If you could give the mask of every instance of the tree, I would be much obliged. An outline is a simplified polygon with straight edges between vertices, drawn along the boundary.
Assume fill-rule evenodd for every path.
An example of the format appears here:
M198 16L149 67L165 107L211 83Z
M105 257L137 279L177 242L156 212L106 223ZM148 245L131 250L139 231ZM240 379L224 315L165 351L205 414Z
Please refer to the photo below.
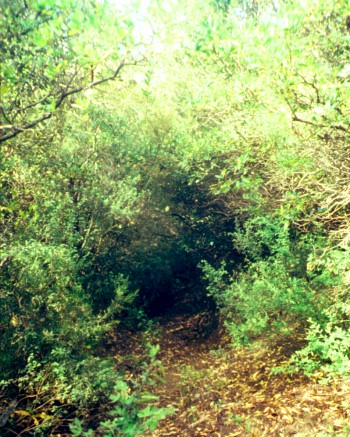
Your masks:
M0 16L1 33L0 112L0 143L15 137L24 131L32 129L44 121L50 119L67 100L73 101L75 95L117 78L123 66L128 63L133 63L129 56L132 39L130 30L131 22L121 19L109 4L83 0L77 2L73 0L52 1L32 0L16 0L10 3L2 0ZM103 33L103 39L96 36Z

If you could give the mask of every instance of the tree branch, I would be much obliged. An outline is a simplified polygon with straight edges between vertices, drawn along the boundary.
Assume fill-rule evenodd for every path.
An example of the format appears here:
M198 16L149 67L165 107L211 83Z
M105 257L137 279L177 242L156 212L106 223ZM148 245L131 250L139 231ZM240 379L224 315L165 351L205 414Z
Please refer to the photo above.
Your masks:
M346 133L350 133L349 129L348 129L341 125L330 125L328 126L324 124L312 122L313 121L306 120L299 118L295 113L292 118L292 121L298 122L311 125L317 127L326 128L330 128L336 130L340 130Z
M4 142L19 135L22 132L34 127L44 121L51 118L56 110L60 107L66 98L70 96L95 87L109 81L115 80L119 74L124 65L135 65L133 64L126 64L124 59L116 69L113 74L109 76L99 80L94 81L87 86L81 86L68 91L63 92L57 99L55 105L55 110L47 113L27 124L23 126L16 126L12 125L0 127L0 133L2 128L10 128L14 130L6 134L0 136L0 143ZM27 108L31 106L29 105Z

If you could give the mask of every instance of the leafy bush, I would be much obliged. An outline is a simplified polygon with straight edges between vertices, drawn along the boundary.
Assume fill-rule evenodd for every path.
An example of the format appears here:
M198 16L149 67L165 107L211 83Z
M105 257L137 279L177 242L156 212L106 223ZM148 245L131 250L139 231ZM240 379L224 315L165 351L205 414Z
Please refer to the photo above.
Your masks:
M349 296L349 275L350 261L348 249L335 248L326 252L320 252L321 256L310 256L308 266L309 270L315 284L325 283L327 287L327 305L323 304L321 308L321 317L310 317L306 337L307 345L293 355L286 369L290 371L302 370L309 375L317 370L322 372L326 378L338 375L348 376L350 372L350 337L349 332L350 324L349 317L350 313Z
M37 358L49 355L56 351L65 349L63 354L81 355L98 342L102 334L108 330L116 323L115 317L134 301L136 294L128 290L128 282L124 277L115 278L113 285L113 291L114 297L105 311L95 314L80 284L78 272L81 264L76 253L63 244L57 246L45 244L35 241L30 241L23 245L11 248L3 255L9 258L7 268L8 280L3 280L4 297L1 301L3 318L0 323L0 327L3 335L2 350L1 356L4 360L1 367L2 377L14 367L10 365L12 360L25 362L29 356L33 356Z
M121 378L116 373L114 369L114 364L112 359L102 359L98 357L94 357L87 353L81 356L72 357L69 351L63 348L57 348L44 360L39 362L32 356L29 357L27 365L20 376L17 381L20 388L24 389L36 396L37 393L41 393L40 398L37 402L49 401L50 405L55 401L59 405L75 405L78 409L82 407L87 408L107 401L109 396L112 392L116 379Z
M226 326L236 342L241 343L247 343L252 338L263 333L288 331L288 327L303 324L311 314L317 314L317 309L314 303L315 293L305 279L292 277L280 259L268 261L260 261L253 264L243 272L237 275L224 287L214 290L211 284L209 293L215 298L226 320ZM207 278L217 275L210 267L206 266L204 270Z
M307 254L310 249L310 242L303 236L296 236L282 223L278 220L272 221L265 218L261 220L255 219L246 222L244 229L238 229L233 235L235 246L246 255L246 264L240 271L231 273L227 272L224 264L218 270L204 262L202 266L205 277L208 282L207 288L208 292L216 301L226 321L226 325L235 342L240 343L247 343L253 338L264 333L285 332L305 325L310 316L316 319L320 317L319 311L324 301L320 277L310 278L307 271Z
M165 408L161 408L157 406L158 396L153 395L149 392L148 388L164 377L164 370L161 363L156 356L159 349L159 345L155 345L148 344L149 353L148 358L142 365L141 374L138 380L133 380L131 386L125 381L120 379L114 384L112 393L110 394L109 398L114 407L108 412L113 418L99 422L98 433L106 437L120 436L131 437L141 435L148 430L152 432L161 420L174 413L173 409L169 407ZM71 427L72 434L77 437L93 435L92 430L84 431L82 423L79 419L75 419Z
M350 376L350 335L348 330L335 325L330 321L323 327L317 322L310 320L310 326L306 336L306 339L308 343L306 347L296 352L291 359L289 365L285 366L285 370L292 371L302 370L306 375L311 375L317 370L321 370L326 376L326 378L337 375Z

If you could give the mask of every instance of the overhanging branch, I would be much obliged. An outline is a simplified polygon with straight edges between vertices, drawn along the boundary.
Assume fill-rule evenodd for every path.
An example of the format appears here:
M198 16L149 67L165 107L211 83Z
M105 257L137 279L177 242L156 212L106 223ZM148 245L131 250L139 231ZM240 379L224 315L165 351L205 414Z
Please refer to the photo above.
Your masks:
M319 123L317 123L307 120L302 119L295 115L294 115L292 119L294 122L298 122L311 125L316 127L323 128L328 128L336 130L339 130L344 132L350 134L350 130L341 125L327 125Z
M65 92L61 93L58 97L55 103L54 110L44 114L31 122L26 124L22 126L8 125L4 126L0 126L0 134L3 129L12 129L12 132L7 133L0 136L0 144L10 139L15 137L24 131L32 128L44 121L51 118L56 110L60 107L66 98L70 96L96 87L100 85L109 81L115 80L119 74L122 68L126 65L133 65L136 63L127 64L124 59L118 66L114 72L109 76L99 80L93 82L86 86L81 86ZM46 95L45 99L49 98Z

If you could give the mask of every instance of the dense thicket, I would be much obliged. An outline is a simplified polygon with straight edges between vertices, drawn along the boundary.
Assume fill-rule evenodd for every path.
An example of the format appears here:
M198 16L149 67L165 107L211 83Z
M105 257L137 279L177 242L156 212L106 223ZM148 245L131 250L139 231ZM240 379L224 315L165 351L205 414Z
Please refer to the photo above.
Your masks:
M296 353L289 367L311 373L321 367L329 375L350 373L349 303L349 166L350 38L347 2L242 1L188 2L148 5L149 28L135 12L119 11L109 3L85 1L16 0L10 3L0 0L1 69L0 74L0 199L0 283L1 386L6 399L27 393L38 404L47 404L51 414L41 418L41 428L50 427L65 403L82 411L112 400L117 405L114 419L101 425L106 435L134 435L153 425L168 412L142 406L143 386L149 384L157 350L149 346L148 364L144 363L142 383L135 381L131 395L122 374L117 375L110 360L99 358L96 352L103 334L122 325L147 328L146 314L159 316L179 301L187 302L192 311L215 304L235 342L241 344L261 336L307 333L307 347ZM74 431L78 436L83 432L76 421Z

